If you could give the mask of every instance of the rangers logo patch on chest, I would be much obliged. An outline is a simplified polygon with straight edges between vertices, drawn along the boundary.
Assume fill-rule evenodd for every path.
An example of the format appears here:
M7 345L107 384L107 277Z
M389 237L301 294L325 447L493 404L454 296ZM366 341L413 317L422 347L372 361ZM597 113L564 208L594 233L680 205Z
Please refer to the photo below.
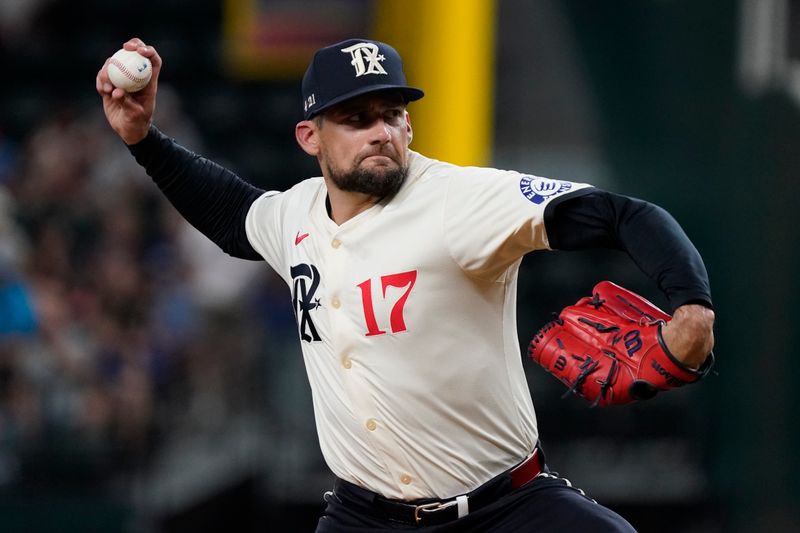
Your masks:
M525 198L537 205L554 196L570 191L572 188L572 183L535 176L525 175L520 179L520 190Z
M318 270L314 265L302 263L291 267L290 271L293 281L291 290L293 307L296 315L300 337L303 342L317 342L321 340L316 326L312 318L312 312L322 306L320 298L315 295L320 284L320 275Z

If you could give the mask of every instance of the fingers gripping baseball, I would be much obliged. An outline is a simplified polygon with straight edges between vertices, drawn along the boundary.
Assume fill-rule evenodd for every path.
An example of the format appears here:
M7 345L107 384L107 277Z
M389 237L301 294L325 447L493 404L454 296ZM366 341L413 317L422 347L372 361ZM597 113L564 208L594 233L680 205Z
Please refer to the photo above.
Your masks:
M146 45L141 39L134 38L124 43L120 52L136 52L141 56L143 65L149 62L144 70L151 69L149 80L141 89L137 90L144 80L140 78L131 80L127 90L123 87L118 87L113 84L108 72L113 58L108 58L96 76L96 89L102 98L105 115L112 128L127 144L134 144L142 140L146 136L150 126L155 108L158 78L160 73L162 61L154 47ZM117 75L116 80L122 79ZM119 81L119 85L125 85Z
M605 280L595 286L592 297L584 297L574 305L566 307L557 318L540 329L530 344L529 353L531 358L569 387L567 392L576 393L597 405L619 405L650 398L659 392L695 382L707 374L713 364L713 356L707 358L703 366L696 370L682 363L671 354L662 337L662 327L673 319L643 297Z

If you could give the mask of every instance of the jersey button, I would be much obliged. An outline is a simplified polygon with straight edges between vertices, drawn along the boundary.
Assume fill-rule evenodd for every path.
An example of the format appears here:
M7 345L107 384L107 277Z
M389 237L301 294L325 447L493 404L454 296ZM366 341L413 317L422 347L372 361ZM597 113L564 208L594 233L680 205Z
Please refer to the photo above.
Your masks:
M331 305L336 309L340 308L341 304L340 300L336 297L333 297L331 300Z
M377 421L373 419L369 419L366 423L366 426L369 431L375 431L377 428Z
M337 239L334 239L331 241L331 245L334 249L338 249L341 245L341 241Z
M342 366L346 369L350 369L352 366L352 361L349 357L345 357L342 361Z
M403 474L400 478L400 482L405 485L409 485L410 484L412 480L410 476L406 474Z

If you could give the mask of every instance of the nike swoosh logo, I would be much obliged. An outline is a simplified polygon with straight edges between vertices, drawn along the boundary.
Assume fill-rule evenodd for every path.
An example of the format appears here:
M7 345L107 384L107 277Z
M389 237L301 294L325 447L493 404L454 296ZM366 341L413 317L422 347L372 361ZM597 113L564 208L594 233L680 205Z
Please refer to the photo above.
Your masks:
M295 240L295 244L296 246L300 244L305 238L309 236L309 233L304 233L302 234L301 235L299 231L296 235Z

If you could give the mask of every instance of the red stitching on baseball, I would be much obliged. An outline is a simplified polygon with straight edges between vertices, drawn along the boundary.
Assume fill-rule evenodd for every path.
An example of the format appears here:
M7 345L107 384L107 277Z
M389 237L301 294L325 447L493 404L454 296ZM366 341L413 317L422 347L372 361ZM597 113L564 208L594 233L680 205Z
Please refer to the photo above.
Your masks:
M138 82L143 81L147 78L144 76L138 77L133 74L126 66L117 59L112 57L110 63L118 68L122 74L133 82Z

